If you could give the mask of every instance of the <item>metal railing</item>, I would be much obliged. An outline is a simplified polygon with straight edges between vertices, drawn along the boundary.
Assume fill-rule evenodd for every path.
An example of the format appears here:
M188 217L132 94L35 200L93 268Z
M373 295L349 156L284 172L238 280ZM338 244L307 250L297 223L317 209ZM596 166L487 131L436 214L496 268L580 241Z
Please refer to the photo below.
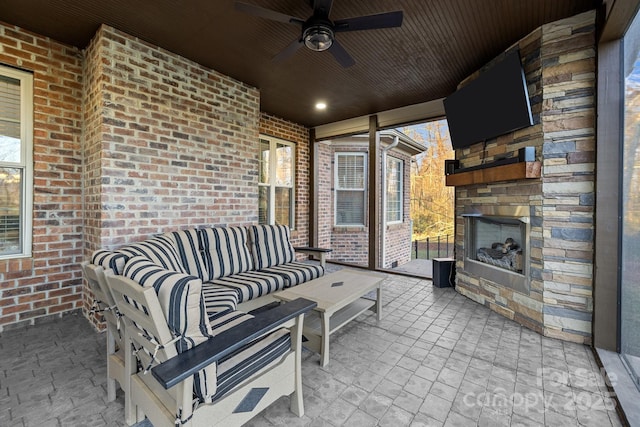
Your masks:
M454 240L453 235L446 234L448 235L441 235L428 237L424 239L417 239L412 241L412 259L427 259L449 257L453 257Z

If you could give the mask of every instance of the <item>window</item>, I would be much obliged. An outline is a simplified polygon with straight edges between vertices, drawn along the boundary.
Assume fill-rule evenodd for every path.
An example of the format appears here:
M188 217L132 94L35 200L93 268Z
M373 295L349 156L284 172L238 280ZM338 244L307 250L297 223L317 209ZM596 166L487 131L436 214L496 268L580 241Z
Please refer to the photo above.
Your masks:
M32 74L10 68L0 66L0 259L31 256L32 178L32 134L33 112L33 79Z
M364 153L336 153L335 164L335 219L336 225L347 226L352 225L361 226L365 226L365 199L366 177L366 157Z
M294 229L294 169L295 161L294 157L295 147L293 143L266 136L260 136L259 181L259 224L271 224L286 225Z
M387 186L386 193L386 219L387 223L400 223L403 219L403 162L399 159L391 157L387 157L386 166L387 170L386 179Z
M624 78L624 140L622 150L622 191L621 195L622 227L620 302L620 340L622 357L636 385L640 390L640 285L640 264L637 257L640 252L640 196L638 190L640 183L640 117L638 113L640 105L640 15L637 15L624 38L625 71Z

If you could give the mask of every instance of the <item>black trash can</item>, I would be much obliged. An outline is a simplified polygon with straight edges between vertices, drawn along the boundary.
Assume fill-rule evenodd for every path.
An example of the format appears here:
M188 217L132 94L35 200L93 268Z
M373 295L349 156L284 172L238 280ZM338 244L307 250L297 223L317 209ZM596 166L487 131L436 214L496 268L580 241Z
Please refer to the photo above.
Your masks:
M440 288L447 287L455 287L455 265L454 267L455 260L452 258L433 258L433 285Z

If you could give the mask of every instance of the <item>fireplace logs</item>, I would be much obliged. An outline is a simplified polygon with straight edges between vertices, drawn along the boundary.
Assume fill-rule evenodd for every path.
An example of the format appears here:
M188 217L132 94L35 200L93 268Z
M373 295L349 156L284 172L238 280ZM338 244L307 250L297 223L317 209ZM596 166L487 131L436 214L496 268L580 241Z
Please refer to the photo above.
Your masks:
M517 242L512 238L507 238L504 243L498 242L492 244L490 248L486 247L482 247L477 250L477 259L482 262L492 265L521 273L523 268L522 263L522 250Z

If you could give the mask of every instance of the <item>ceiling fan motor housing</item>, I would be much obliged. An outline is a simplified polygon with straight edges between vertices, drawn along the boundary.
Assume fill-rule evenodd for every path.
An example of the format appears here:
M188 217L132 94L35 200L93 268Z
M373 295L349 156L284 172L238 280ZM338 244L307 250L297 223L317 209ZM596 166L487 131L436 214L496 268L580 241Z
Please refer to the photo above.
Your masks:
M334 32L332 23L328 20L313 17L305 23L303 30L302 38L306 47L314 51L324 51L328 49L332 46L334 39Z

